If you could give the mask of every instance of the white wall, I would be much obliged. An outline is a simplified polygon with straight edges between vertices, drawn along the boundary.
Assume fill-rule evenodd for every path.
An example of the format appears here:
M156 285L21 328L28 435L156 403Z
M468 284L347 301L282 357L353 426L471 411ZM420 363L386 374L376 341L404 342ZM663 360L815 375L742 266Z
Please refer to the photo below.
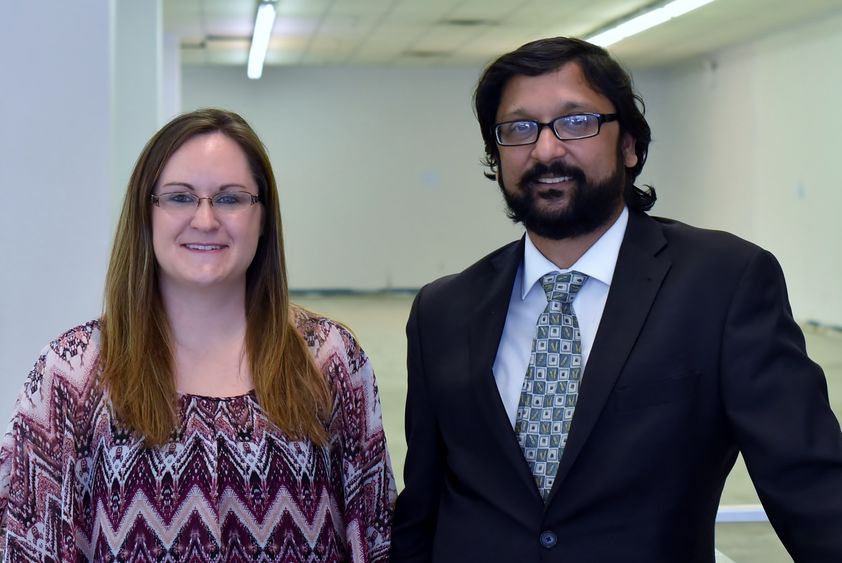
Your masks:
M248 81L242 68L185 67L182 81L184 110L216 105L239 112L253 125L269 149L279 185L290 281L292 288L332 288L376 289L391 287L416 288L435 277L460 270L500 244L518 237L520 232L502 213L503 205L497 184L482 177L482 148L469 102L480 69L266 68L260 81Z
M785 270L795 317L842 327L842 298L838 281L842 276L842 227L839 216L842 205L842 169L839 156L842 151L842 113L839 108L842 97L842 12L835 17L807 25L657 73L641 73L640 87L649 102L649 115L655 138L645 178L659 188L659 202L654 212L703 226L731 231L760 244L775 253Z
M658 194L658 201L652 214L683 220L701 226L727 230L749 239L756 239L756 229L754 207L755 197L752 178L756 147L753 142L755 123L750 76L751 69L743 68L744 54L740 52L716 63L701 61L658 73L646 72L640 74L636 82L647 104L647 116L654 135L649 156L641 182L653 184Z
M757 60L755 90L757 125L757 159L754 163L758 239L776 253L785 267L795 310L802 317L842 327L842 219L842 109L842 14L799 33L791 32L768 39L758 46L765 54Z

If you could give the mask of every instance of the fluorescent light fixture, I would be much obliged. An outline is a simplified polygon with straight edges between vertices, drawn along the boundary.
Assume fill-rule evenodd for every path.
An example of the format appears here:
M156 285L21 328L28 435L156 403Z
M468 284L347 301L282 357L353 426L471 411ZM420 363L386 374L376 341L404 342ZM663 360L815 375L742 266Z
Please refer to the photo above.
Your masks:
M274 2L261 2L258 7L249 54L247 72L248 78L253 79L259 79L262 75L263 67L276 15Z
M607 47L624 39L694 10L713 1L714 0L675 0L657 8L646 12L640 15L627 20L614 27L587 38L587 41L603 47Z

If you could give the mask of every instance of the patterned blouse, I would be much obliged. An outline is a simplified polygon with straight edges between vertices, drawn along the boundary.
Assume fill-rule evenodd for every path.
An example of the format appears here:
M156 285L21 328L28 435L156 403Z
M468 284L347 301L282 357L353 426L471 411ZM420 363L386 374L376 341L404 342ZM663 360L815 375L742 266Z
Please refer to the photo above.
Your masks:
M100 332L97 320L77 327L48 344L28 377L0 451L0 513L6 533L3 561L312 562L386 562L390 543L390 527L395 488L382 426L378 394L370 363L349 332L329 319L299 315L297 322L318 364L329 379L334 399L327 446L318 448L308 441L292 441L267 419L253 394L224 398L180 395L180 426L172 442L162 447L146 450L139 439L116 424L106 392L98 385Z

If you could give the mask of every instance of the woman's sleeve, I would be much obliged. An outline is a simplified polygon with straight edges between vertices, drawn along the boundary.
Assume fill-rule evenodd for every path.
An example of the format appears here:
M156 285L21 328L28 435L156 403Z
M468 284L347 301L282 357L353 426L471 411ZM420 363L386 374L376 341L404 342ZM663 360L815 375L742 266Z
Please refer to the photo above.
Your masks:
M345 329L340 329L346 352L344 360L334 368L345 372L332 379L339 384L334 387L340 395L338 404L342 411L341 439L343 450L343 468L345 503L344 513L348 545L352 561L356 563L387 561L391 542L391 523L396 495L395 482L387 449L381 414L381 408L374 374L370 362L353 337Z
M72 437L72 387L64 377L70 367L51 347L47 346L28 376L16 403L13 416L3 440L0 452L0 515L3 527L3 561L76 561L73 525L73 480L75 457Z

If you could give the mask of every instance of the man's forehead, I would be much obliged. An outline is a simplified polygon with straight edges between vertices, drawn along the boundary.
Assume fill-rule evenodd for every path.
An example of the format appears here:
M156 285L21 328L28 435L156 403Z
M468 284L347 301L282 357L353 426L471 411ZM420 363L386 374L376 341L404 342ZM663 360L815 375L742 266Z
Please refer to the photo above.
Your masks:
M503 87L497 114L517 117L519 114L545 110L561 113L577 111L597 111L608 112L613 111L613 104L603 95L594 89L587 80L578 64L573 61L553 70L536 76L522 75L513 75Z

